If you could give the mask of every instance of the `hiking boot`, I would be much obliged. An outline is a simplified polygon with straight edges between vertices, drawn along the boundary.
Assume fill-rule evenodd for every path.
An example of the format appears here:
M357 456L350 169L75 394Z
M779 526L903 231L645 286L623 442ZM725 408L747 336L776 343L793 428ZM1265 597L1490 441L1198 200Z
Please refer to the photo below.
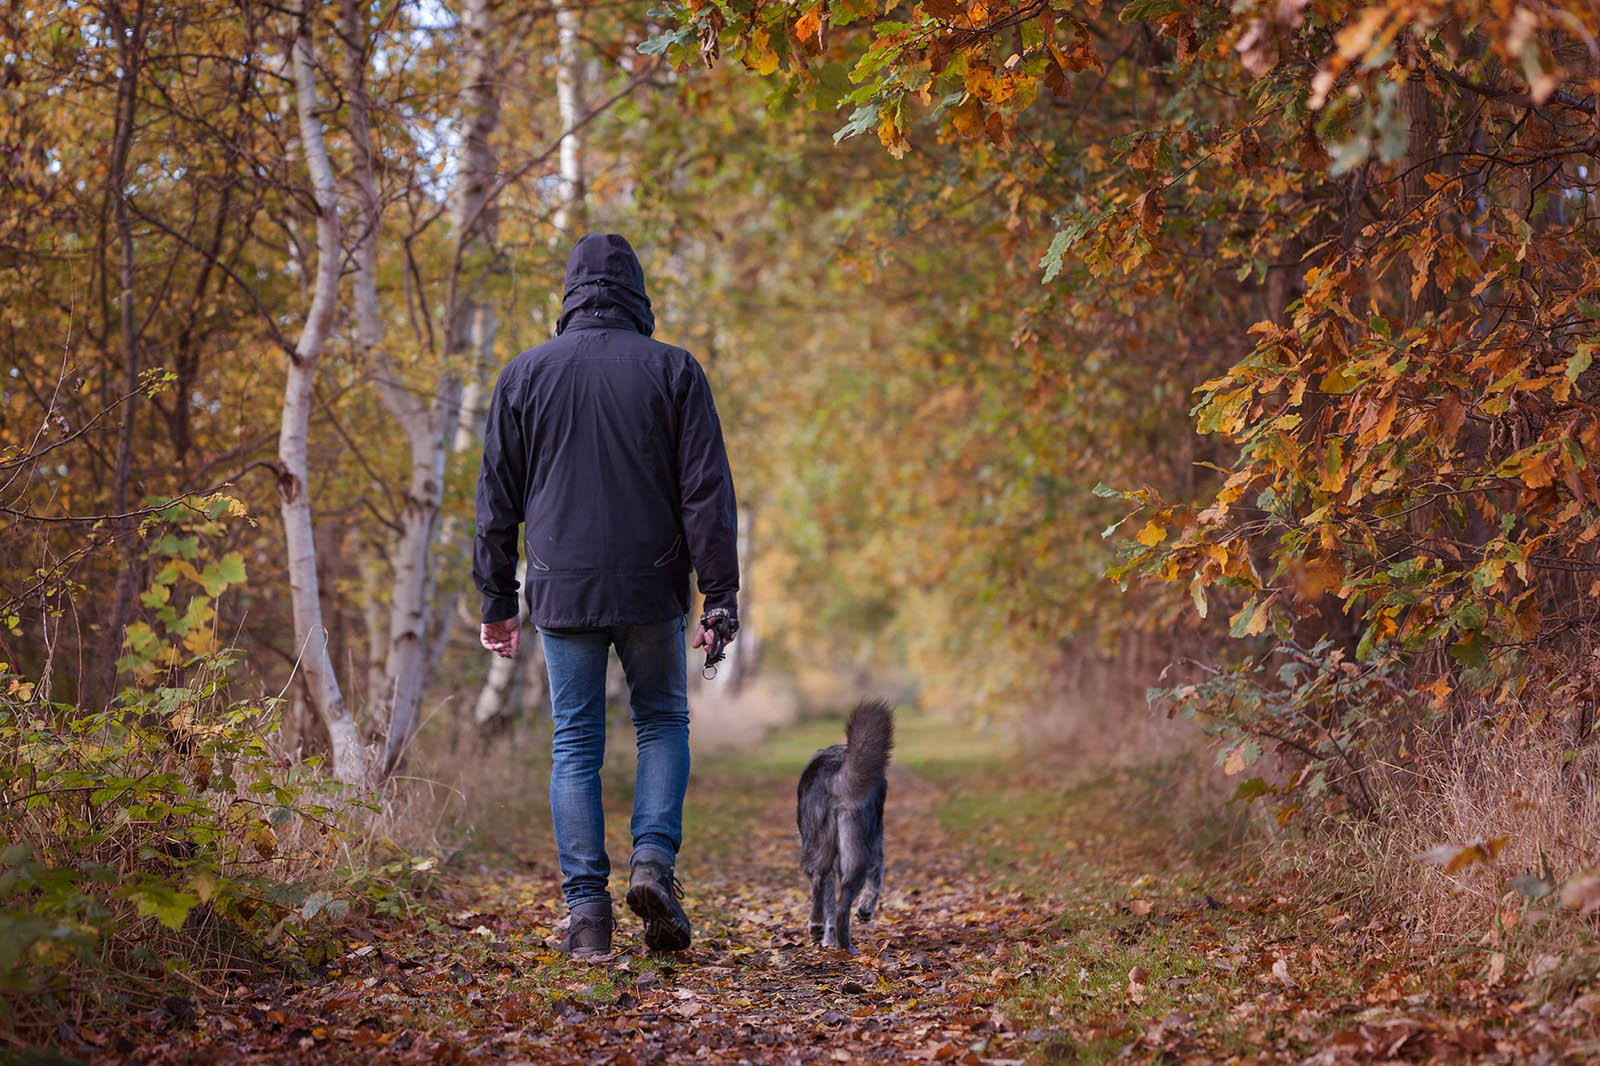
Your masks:
M612 915L611 902L607 899L577 904L570 912L567 935L560 945L559 950L576 958L587 958L610 953L613 933L616 924Z
M646 860L632 862L630 869L630 885L626 898L629 907L644 920L644 942L651 951L661 952L685 950L691 942L691 924L678 901L685 895L670 866Z

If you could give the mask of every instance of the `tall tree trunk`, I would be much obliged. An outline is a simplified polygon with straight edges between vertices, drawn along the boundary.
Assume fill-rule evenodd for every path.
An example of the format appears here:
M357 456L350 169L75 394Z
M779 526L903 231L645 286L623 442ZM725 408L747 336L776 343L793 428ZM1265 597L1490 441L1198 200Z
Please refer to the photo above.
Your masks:
M383 766L385 776L396 768L415 728L433 657L426 654L426 637L436 580L430 563L442 500L448 444L459 437L462 404L461 360L467 356L469 380L481 379L485 346L492 352L493 314L475 298L495 237L495 158L490 144L499 119L499 90L493 49L494 13L490 0L467 0L460 16L465 48L462 100L463 154L452 199L456 241L446 309L444 373L439 378L432 403L423 413L413 410L402 420L411 442L412 462L399 546L396 553L388 680L392 687L392 705ZM390 391L398 403L401 390L396 387ZM445 540L454 540L453 526Z
M570 0L558 0L555 15L558 33L558 53L556 77L558 111L562 122L563 133L559 149L559 171L561 182L561 204L554 217L555 227L560 237L570 244L586 224L586 194L583 160L583 138L579 128L584 116L583 90L584 86L584 70L581 52L581 6Z
M570 246L585 223L586 195L580 126L585 116L583 100L584 66L580 47L581 7L570 0L559 0L555 13L558 35L558 51L556 76L558 109L564 131L559 146L560 204L553 217L557 238ZM518 654L510 659L494 657L474 705L473 718L481 731L496 730L517 714L515 681L526 668L527 657L536 654L533 639L520 640ZM519 617L526 623L525 612L519 602Z
M135 258L128 190L127 163L131 149L137 104L137 82L145 31L144 4L139 0L129 23L121 5L112 4L107 13L117 41L119 69L116 122L106 181L112 198L119 251L119 328L124 364L124 400L114 468L112 513L119 516L129 512L132 450L138 409L140 364L134 300ZM96 689L108 695L113 694L124 631L130 616L136 575L130 520L116 519L119 565L113 593L112 611L95 684L91 685L90 700L97 699Z
M409 441L410 471L400 522L401 530L392 555L393 572L384 681L381 693L374 693L376 706L387 708L389 727L383 771L389 774L398 760L417 714L426 679L425 640L433 589L431 550L443 499L446 433L453 420L457 384L454 375L441 375L432 401L425 403L401 381L384 346L384 331L377 301L376 276L381 207L374 163L366 76L368 33L359 0L341 0L341 32L345 40L349 132L352 146L359 229L354 243L356 330L356 347L363 362L373 367L380 398Z
M464 129L463 146L464 164L454 196L453 212L457 233L457 271L452 280L449 341L456 350L470 353L452 451L465 453L480 440L482 420L486 412L485 389L497 322L488 303L459 295L461 252L486 250L495 238L496 222L493 204L495 161L490 141L498 125L500 103L496 57L491 45L495 24L491 0L467 0L460 19L467 52L464 63L460 120ZM465 278L470 291L482 276Z
M308 486L307 441L314 381L319 360L335 320L342 253L334 172L326 149L316 94L312 10L308 0L297 15L291 60L299 134L311 181L316 209L317 262L311 307L288 368L280 432L278 484L285 534L297 649L308 695L329 734L334 777L345 782L357 782L365 777L365 760L355 723L340 688L331 657L321 608L316 546Z

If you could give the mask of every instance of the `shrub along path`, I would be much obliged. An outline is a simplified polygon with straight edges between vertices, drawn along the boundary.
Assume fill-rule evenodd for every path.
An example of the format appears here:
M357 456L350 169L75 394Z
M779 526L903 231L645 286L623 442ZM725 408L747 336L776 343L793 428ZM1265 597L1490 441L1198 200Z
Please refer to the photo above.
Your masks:
M492 862L455 882L437 912L367 930L311 981L241 984L200 1008L181 1000L136 1018L124 1030L62 1032L65 1051L91 1062L579 1063L1090 1062L1595 1062L1598 996L1577 989L1543 1004L1498 975L1492 985L1476 953L1448 965L1419 957L1393 916L1362 914L1356 900L1322 905L1297 894L1297 886L1254 879L1226 854L1215 821L1195 829L1167 814L1174 772L1117 775L1072 787L1006 757L967 751L955 730L905 721L890 790L888 881L879 920L858 928L859 955L847 957L810 945L793 829L792 784L810 749L833 741L836 725L799 731L753 755L697 767L688 819L691 847L680 862L697 939L689 952L666 958L642 953L637 919L623 912L614 956L580 964L557 955L557 881L544 839L529 843L526 862Z

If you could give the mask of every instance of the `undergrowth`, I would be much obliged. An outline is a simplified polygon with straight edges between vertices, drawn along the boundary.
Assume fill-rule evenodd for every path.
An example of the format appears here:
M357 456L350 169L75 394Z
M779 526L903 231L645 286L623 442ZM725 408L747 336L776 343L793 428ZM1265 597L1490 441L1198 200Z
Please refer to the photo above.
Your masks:
M210 554L236 504L225 497L180 501L146 519L143 529L152 579L141 598L144 616L129 626L118 671L127 684L104 709L51 701L49 672L35 682L0 662L0 1028L0 1044L18 1045L95 1015L208 998L238 977L305 970L340 950L338 934L352 919L400 916L427 887L438 860L415 855L386 838L377 796L332 782L316 758L292 761L277 746L281 701L236 699L227 684L242 664L217 638L215 602L246 576L239 553Z
M12 1040L48 1022L162 1002L169 996L203 996L229 978L314 965L337 947L336 933L352 916L397 914L419 890L435 863L389 845L360 843L360 829L376 808L370 797L334 784L312 760L292 765L271 748L278 720L276 703L229 700L223 684L231 657L219 652L206 658L191 685L126 691L116 705L95 713L27 698L27 683L0 671L0 766L0 983L5 1029Z

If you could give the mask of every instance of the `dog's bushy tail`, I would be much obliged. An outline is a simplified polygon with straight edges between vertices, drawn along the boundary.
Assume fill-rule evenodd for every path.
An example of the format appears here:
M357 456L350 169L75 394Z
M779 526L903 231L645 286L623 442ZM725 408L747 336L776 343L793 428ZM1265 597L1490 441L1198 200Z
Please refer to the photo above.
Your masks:
M840 780L845 796L858 800L863 798L884 778L893 742L893 708L885 701L864 701L852 712L846 727L846 756Z

